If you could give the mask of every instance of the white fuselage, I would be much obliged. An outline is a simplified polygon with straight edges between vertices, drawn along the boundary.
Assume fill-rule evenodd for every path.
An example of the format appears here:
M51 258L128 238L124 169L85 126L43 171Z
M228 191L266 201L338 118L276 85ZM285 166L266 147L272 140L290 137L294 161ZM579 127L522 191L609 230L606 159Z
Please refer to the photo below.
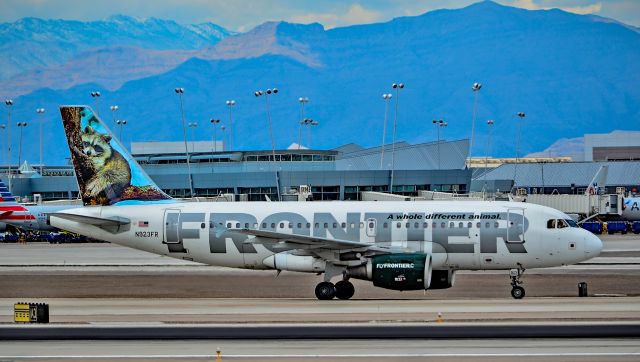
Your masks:
M226 229L255 229L359 242L381 246L390 246L432 254L434 269L509 269L521 266L527 268L549 267L572 264L597 256L602 248L601 240L588 232L578 227L548 228L548 219L570 219L560 211L538 205L506 202L427 202L277 202L179 203L146 205L86 207L64 211L67 213L101 218L120 217L130 219L131 223L120 230L104 230L97 226L52 216L50 225L87 236L150 252L212 265L256 269L269 269L263 261L268 257L294 248L284 243L261 243L259 239ZM330 249L307 251L311 253L333 253Z
M624 207L621 215L624 220L631 221L640 221L640 197L631 197L624 199Z

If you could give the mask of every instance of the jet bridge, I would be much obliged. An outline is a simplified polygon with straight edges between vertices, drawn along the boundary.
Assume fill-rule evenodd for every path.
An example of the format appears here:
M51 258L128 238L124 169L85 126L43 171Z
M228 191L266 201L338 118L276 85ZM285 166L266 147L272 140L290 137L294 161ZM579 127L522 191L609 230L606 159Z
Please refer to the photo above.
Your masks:
M555 194L548 195L544 194L529 194L519 199L520 201L537 204L554 208L569 214L576 214L580 215L580 220L583 221L598 216L609 217L622 215L623 195L617 194L594 195L586 194L571 195Z

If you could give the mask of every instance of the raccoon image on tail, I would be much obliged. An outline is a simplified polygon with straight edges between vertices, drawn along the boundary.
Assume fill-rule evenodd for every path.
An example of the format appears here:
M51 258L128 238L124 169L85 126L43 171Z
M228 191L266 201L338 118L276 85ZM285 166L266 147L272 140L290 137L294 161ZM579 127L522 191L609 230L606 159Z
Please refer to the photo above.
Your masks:
M119 152L112 148L110 144L111 136L97 132L90 126L86 126L80 135L82 140L80 152L85 155L84 160L91 163L91 169L95 170L95 174L90 177L82 191L85 197L96 197L103 191L106 197L110 199L122 194L125 189L130 186L131 178L131 172L129 164Z

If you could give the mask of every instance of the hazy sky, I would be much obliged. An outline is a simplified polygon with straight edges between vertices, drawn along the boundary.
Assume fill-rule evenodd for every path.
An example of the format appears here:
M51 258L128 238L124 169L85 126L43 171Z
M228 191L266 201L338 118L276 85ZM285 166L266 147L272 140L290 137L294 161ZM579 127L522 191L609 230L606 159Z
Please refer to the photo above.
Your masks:
M57 18L79 20L99 20L115 14L123 14L142 18L155 17L175 20L181 23L198 23L210 21L234 31L245 31L268 20L282 20L300 23L318 22L329 28L355 24L387 21L395 17L420 14L430 10L442 8L461 8L479 0L362 0L358 1L344 0L0 0L0 22L11 22L24 17ZM502 4L530 9L560 8L564 10L582 14L595 14L615 19L636 26L640 26L640 0L496 0Z

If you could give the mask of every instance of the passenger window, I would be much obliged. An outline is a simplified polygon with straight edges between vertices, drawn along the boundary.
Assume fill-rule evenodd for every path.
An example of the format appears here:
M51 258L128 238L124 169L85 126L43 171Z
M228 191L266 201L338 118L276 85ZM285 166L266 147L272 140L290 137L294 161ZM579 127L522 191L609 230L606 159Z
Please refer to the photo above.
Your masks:
M459 222L459 228L463 228L464 226L463 222Z
M488 222L486 222L485 225L486 228L490 228L490 223Z
M232 224L231 223L227 223L227 228L232 228Z
M236 228L239 229L240 227L240 223L236 223Z
M201 228L204 229L206 225L204 224L206 223L201 223Z
M338 224L337 223L333 223L333 227L334 229L338 227Z
M244 229L249 229L249 223L245 223L244 227L246 228Z
M279 226L281 229L284 228L284 223L280 223Z
M454 228L455 226L454 222L450 222L449 225L450 228Z
M407 229L410 228L410 224L408 221L405 225L405 226Z
M468 222L467 226L468 228L472 228L472 224L473 226L472 222Z
M423 223L423 228L427 229L428 227L428 223L426 222Z
M350 223L350 228L353 228L351 229L355 228L355 224L354 223Z
M291 223L289 223L288 226L289 229L292 229L293 228L293 224Z
M267 228L267 224L266 223L262 223L262 228L265 229Z
M388 228L388 224L386 221L383 225L383 228L386 228L384 229Z
M314 228L318 229L319 227L319 223L315 223L314 226Z
M298 223L297 226L298 229L302 228L302 224L300 223Z
M364 222L360 222L360 224L359 222L360 228L364 228Z
M476 224L476 228L480 228L481 226L481 222L477 222Z
M432 228L436 228L437 227L437 223L436 222L432 222Z
M498 222L494 222L494 228L498 228L499 225Z
M397 222L397 228L401 228L401 222Z
M420 227L418 222L414 223L414 228L418 229Z
M555 219L552 219L548 220L547 224L547 228L552 229L556 228L556 221Z
M342 228L346 228L346 223L344 222L342 222L341 225Z
M328 225L328 223L324 223L324 227L326 230L329 226Z
M310 229L311 228L311 224L310 223L306 223L306 228Z
M275 223L271 223L271 228L274 229L276 228L276 224Z
M441 228L446 228L446 223L445 222L441 222Z

